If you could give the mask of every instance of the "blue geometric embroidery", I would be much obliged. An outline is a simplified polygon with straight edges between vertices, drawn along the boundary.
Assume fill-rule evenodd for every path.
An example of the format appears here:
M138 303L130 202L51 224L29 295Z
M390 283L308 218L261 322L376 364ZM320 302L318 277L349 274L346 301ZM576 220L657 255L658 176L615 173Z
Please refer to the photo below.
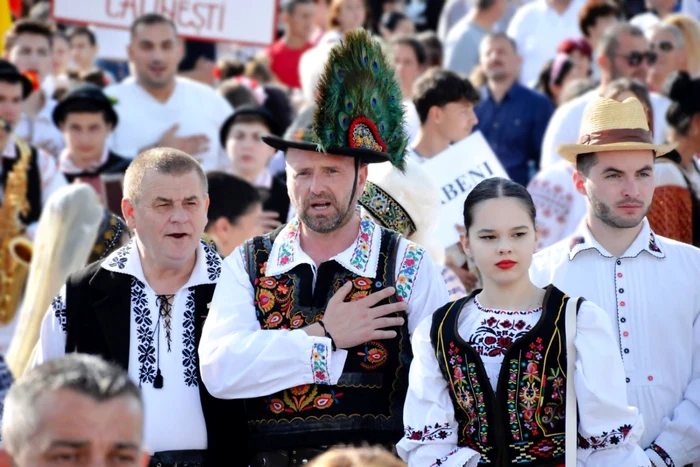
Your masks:
M219 256L206 242L202 241L202 244L204 248L206 259L208 278L211 282L217 281L221 273L221 260Z
M133 239L125 246L121 248L116 252L109 265L111 267L116 267L121 270L126 267L127 259L128 255L130 254L133 243Z
M139 383L153 383L156 375L155 362L156 364L155 348L153 344L153 332L152 327L153 323L151 318L144 284L137 279L132 277L131 288L131 307L137 327L137 331L139 371Z
M197 366L197 355L195 343L195 302L194 300L195 288L191 286L188 290L188 295L186 299L185 309L183 323L183 349L182 351L185 385L189 387L198 387Z
M62 295L64 289L62 288L53 300L51 304L51 307L57 320L59 321L61 328L65 334L66 330L66 308L65 301Z

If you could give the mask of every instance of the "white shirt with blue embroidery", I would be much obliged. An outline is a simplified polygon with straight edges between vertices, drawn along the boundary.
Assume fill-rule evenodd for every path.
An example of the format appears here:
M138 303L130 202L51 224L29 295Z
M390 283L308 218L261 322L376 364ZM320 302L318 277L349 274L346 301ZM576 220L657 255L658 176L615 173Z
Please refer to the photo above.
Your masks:
M254 303L254 291L247 271L244 248L240 247L223 261L220 285L215 292L210 312L204 326L199 351L201 374L209 392L216 397L226 399L259 397L304 384L336 384L342 373L348 351L341 348L332 352L330 338L310 336L302 329L288 330L262 330L257 318ZM395 273L398 297L408 303L407 312L409 333L413 332L423 318L430 315L449 300L446 285L441 274L441 268L432 261L424 249L402 237L398 244ZM357 240L344 251L330 259L362 277L376 278L381 240L381 228L369 219L362 218ZM299 241L299 221L296 217L278 235L273 243L266 268L266 276L283 274L301 264L310 264L316 276L317 267L313 261L301 248Z
M197 258L190 279L175 295L172 301L170 331L166 330L165 319L161 318L157 331L156 328L160 312L157 295L145 279L135 240L114 252L103 261L101 268L131 277L131 316L129 342L129 375L141 388L145 409L145 446L151 453L172 450L207 449L207 434L202 411L198 384L194 321L194 286L217 283L220 272L220 260L216 253L201 241L196 251ZM65 285L54 300L42 324L40 340L33 366L65 355L66 336L65 331ZM159 389L154 386L158 363L163 377L163 387Z
M645 218L640 232L624 254L618 258L606 250L594 237L584 222L573 236L537 253L534 257L530 271L531 281L540 286L551 283L572 295L581 295L597 304L606 311L617 339L624 368L629 403L637 407L644 418L645 430L639 443L656 466L682 467L688 464L700 466L700 249L656 235Z

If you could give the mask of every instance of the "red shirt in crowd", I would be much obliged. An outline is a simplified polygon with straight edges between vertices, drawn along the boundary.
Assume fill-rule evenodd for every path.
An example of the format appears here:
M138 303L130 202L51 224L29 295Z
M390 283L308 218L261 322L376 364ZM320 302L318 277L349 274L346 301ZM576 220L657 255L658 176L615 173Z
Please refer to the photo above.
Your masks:
M292 49L287 47L283 40L279 40L268 48L267 53L270 59L270 64L271 70L279 79L282 83L291 88L301 88L299 73L298 68L301 55L314 46L310 43L299 49Z

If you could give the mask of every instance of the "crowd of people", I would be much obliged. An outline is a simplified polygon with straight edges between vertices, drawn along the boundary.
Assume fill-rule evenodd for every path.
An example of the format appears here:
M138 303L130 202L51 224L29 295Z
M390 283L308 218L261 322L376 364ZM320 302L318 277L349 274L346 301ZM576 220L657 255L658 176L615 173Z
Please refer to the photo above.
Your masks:
M47 0L25 0L5 33L0 69L0 343L0 466L100 465L157 466L474 467L478 465L700 467L700 110L700 10L692 0L281 0L278 38L267 48L182 39L172 19L154 11L137 18L127 31L53 21ZM508 177L485 178L467 193L460 225L444 225L440 180L431 167L451 172L446 154L479 131ZM458 242L444 245L437 228L453 229Z

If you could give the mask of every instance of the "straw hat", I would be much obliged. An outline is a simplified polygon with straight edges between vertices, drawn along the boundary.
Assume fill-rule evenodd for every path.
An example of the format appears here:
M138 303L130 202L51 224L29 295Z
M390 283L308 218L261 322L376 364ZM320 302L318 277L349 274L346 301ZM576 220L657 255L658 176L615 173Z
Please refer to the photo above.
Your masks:
M558 146L557 151L563 158L570 162L575 163L578 155L586 153L625 150L653 150L656 157L666 154L676 147L672 144L654 145L652 133L649 128L645 111L640 101L633 97L628 98L622 102L611 99L599 97L588 103L584 111L580 128L578 144L567 144Z

